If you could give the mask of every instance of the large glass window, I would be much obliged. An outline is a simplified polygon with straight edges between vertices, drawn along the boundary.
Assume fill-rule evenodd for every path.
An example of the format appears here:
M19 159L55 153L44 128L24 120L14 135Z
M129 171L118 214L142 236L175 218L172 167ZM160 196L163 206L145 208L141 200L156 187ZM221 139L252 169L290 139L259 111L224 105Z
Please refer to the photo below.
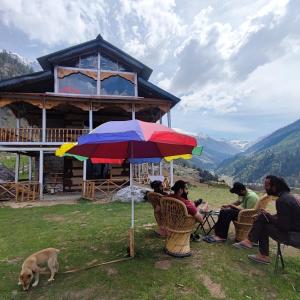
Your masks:
M94 69L98 69L98 54L96 53L91 54L85 55L80 57L80 61L79 66L81 68Z
M101 55L100 62L100 68L101 70L118 71L122 71L124 72L129 71L128 68L127 69L125 65L123 65L117 61L112 59L105 55Z
M134 96L135 94L135 85L130 81L117 75L114 75L109 77L102 80L101 81L101 94L104 95L115 95L130 96Z
M100 56L98 52L92 52L67 60L57 67L57 85L55 91L59 93L81 94L96 95L110 95L131 96L135 96L136 74L130 71L126 65L119 62L118 60L104 54ZM96 88L100 85L100 90Z
M81 94L96 95L97 93L97 82L95 79L88 76L79 72L80 73L72 73L62 78L58 78L59 82L58 81L59 89L59 93Z

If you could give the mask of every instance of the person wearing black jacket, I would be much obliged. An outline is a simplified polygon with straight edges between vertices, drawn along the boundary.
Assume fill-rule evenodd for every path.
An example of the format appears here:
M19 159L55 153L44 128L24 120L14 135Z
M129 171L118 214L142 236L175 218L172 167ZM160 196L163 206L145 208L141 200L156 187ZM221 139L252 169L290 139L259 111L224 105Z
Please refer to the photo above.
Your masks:
M284 179L273 175L268 175L265 180L265 189L268 195L278 196L276 203L276 214L272 215L264 210L261 210L256 219L248 236L249 238L233 245L237 248L252 248L254 243L259 243L259 254L255 255L248 255L248 258L256 262L264 264L269 264L269 237L277 241L284 243L291 244L289 232L299 233L300 238L300 200L293 195L290 194L290 189Z

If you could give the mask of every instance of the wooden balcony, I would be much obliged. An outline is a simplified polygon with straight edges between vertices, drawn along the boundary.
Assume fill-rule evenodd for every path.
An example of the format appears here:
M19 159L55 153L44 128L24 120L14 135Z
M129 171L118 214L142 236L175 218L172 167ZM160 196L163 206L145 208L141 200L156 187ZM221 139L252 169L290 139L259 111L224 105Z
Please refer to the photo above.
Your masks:
M33 143L42 143L42 128L0 128L0 143L16 143L20 142ZM60 128L46 128L46 138L44 142L53 143L76 142L79 136L89 133L89 129Z

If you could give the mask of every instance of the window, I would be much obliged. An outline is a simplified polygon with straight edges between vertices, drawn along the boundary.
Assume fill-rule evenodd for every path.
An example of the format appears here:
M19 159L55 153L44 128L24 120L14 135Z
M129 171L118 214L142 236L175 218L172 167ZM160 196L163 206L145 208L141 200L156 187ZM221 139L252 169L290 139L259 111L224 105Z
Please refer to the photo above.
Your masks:
M135 96L136 88L135 89L136 81L136 73L130 72L129 68L128 68L117 60L101 54L101 58L98 52L91 52L71 59L67 60L62 63L62 67L58 66L56 67L57 75L57 79L55 91L59 93L94 95L108 95L131 96ZM100 70L98 69L99 61L100 57Z
M96 53L91 54L85 55L80 57L80 61L79 66L80 68L93 69L98 69L98 54Z
M61 66L70 67L80 68L89 69L98 69L98 53L92 53L88 54L76 57L73 58L65 61L60 64Z
M97 93L97 82L95 79L88 76L84 74L79 72L80 73L72 73L62 78L58 78L59 82L58 81L59 87L59 93L81 94L96 95Z
M101 81L101 94L104 95L115 95L130 96L134 96L135 94L135 86L131 81L121 77L118 74L111 76L102 80Z
M100 62L100 69L103 70L116 71L120 71L124 72L129 71L126 67L117 61L113 60L110 58L104 55L101 55Z

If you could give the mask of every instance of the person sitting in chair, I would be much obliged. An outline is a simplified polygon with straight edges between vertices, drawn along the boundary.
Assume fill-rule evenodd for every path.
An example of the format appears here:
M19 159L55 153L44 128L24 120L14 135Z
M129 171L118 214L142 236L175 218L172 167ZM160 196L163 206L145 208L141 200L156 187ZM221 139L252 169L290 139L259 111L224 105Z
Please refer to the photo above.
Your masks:
M151 181L150 185L154 192L158 193L165 196L166 195L168 195L168 193L164 191L164 187L162 182L158 180L156 180L152 182Z
M231 204L222 206L218 219L215 225L215 235L206 237L205 241L212 243L216 243L225 242L227 239L229 228L231 221L237 220L238 215L241 209L250 209L254 207L258 199L258 195L250 189L246 188L243 184L239 182L235 182L229 192L239 195L239 199Z
M187 182L186 182L182 180L177 180L171 189L175 193L169 196L175 198L176 198L184 203L186 207L189 214L193 216L196 220L196 221L201 223L202 225L204 221L202 216L199 212L199 210L196 206L194 202L190 201L187 196L188 195L188 191Z
M300 199L298 199L293 195L290 194L290 188L283 178L272 175L268 175L265 179L264 186L268 195L277 196L276 205L277 214L273 215L262 209L255 220L251 230L248 235L248 239L242 241L233 245L235 248L252 248L254 243L259 243L259 254L248 255L248 258L258 263L265 264L270 264L269 255L269 237L279 242L286 243L293 246L293 243L300 243ZM297 241L291 239L289 233L291 232L295 233L294 237L297 236Z

